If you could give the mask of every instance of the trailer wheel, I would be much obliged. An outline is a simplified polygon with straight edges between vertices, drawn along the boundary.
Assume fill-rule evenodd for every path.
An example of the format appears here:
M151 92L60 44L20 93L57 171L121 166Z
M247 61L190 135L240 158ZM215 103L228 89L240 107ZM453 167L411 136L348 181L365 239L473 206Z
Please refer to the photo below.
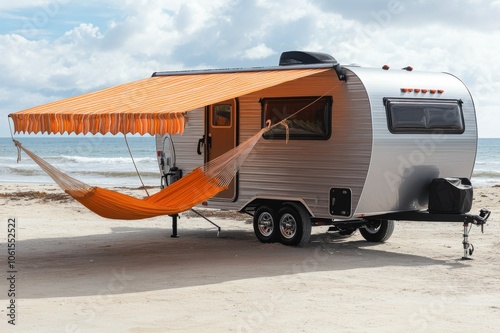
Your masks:
M311 222L310 217L301 206L297 205L287 204L278 212L279 224L279 239L282 244L293 246L303 246L309 242L311 234Z
M259 241L264 243L268 243L275 242L278 237L278 232L277 221L275 217L276 215L275 211L271 208L266 206L260 206L255 212L253 222L254 232Z
M374 221L369 221L365 227L359 229L361 235L369 242L384 242L388 240L391 236L394 230L394 221L390 220L372 220Z

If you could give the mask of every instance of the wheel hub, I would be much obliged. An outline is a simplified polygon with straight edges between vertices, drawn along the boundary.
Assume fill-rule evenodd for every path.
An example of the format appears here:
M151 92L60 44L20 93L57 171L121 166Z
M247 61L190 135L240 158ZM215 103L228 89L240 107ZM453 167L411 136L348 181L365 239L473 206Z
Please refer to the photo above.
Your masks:
M268 237L269 236L273 233L274 227L273 222L273 218L270 213L265 212L267 213L264 213L259 216L258 225L259 232L264 236Z
M288 239L289 239L293 238L297 231L297 223L294 217L290 214L284 214L281 219L280 222L280 231L283 236Z
M375 234L380 230L381 226L381 224L379 223L375 224L373 224L369 226L366 226L365 229L368 233Z

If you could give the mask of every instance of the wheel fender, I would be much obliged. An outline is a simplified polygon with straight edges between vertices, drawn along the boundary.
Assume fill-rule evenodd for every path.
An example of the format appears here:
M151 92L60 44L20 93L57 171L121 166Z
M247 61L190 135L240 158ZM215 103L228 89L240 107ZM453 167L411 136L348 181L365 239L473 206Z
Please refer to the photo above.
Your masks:
M263 205L272 207L277 210L279 210L281 206L290 205L298 210L304 210L310 217L314 216L312 212L307 205L303 199L299 198L291 198L269 197L254 197L241 207L238 211L243 212L251 211L251 208L248 207L257 207Z

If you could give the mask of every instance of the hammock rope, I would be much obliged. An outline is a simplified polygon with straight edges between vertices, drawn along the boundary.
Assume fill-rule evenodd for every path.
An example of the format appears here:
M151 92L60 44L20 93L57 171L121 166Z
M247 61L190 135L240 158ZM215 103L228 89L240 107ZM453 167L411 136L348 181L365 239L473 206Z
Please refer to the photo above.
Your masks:
M138 177L142 185L142 187L145 191L148 197L150 195L144 183L140 173L138 169L129 144L127 138L126 134L124 134L124 139L130 156L134 167Z

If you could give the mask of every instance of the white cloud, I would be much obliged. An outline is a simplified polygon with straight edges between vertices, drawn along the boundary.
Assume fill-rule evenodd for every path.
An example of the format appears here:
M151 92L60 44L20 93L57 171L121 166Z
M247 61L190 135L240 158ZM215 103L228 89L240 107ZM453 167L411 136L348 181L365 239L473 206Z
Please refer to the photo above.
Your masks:
M269 21L275 24L280 23L289 22L293 22L298 20L304 17L316 15L319 9L312 3L308 1L296 0L292 0L284 2L277 1L271 0L256 0L256 6L265 9L266 12L270 14L268 17L274 19Z
M0 36L0 82L2 115L51 100L149 76L154 71L194 68L235 67L277 65L280 52L290 50L306 50L330 53L342 64L358 63L362 65L379 67L386 63L395 68L411 65L418 70L448 71L463 79L477 100L479 118L491 121L491 112L498 112L498 102L495 95L500 81L500 64L496 60L500 51L500 29L497 22L500 11L499 1L468 0L481 1L480 5L467 4L466 12L461 1L438 2L427 0L409 3L380 0L345 3L339 6L328 0L255 1L231 0L206 1L112 0L100 11L101 1L91 0L79 5L78 10L92 10L91 14L74 19L74 3L67 0L19 0L1 2L0 9L6 10L3 15L12 19L29 18L23 24ZM59 21L78 22L62 31L55 28ZM6 135L5 124L0 122L0 136ZM33 21L33 13L41 13L38 21ZM486 108L490 114L483 117ZM404 5L395 8L393 3ZM31 97L20 99L19 95ZM22 8L31 8L27 13Z
M242 58L247 59L263 59L275 54L277 53L263 43L260 44L254 47L252 47L244 51L242 55Z

